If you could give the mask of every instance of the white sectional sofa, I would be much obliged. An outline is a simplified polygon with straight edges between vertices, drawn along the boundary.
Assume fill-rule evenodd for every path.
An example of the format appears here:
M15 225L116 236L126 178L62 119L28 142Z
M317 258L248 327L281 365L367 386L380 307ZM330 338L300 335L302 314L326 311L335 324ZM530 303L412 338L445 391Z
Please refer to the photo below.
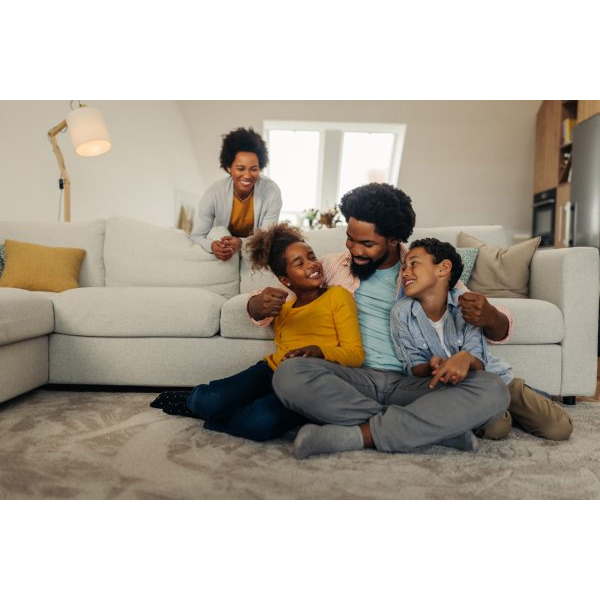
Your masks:
M245 308L249 292L274 281L269 274L252 274L245 258L221 262L192 243L180 230L162 228L119 216L105 220L69 224L0 222L0 243L8 239L47 245L85 248L86 252L79 278L80 287L60 293L32 292L11 288L0 288L0 402L45 384L64 384L186 387L238 372L272 350L272 330L257 327L247 319ZM523 377L533 386L561 396L590 395L595 391L598 317L598 251L592 247L537 251L531 264L530 299L492 299L493 304L509 307L515 318L515 331L508 345L494 346L492 351L512 364L516 375ZM497 225L416 229L412 238L434 236L454 244L461 230L491 244L506 245L505 230ZM345 228L308 232L308 238L317 255L344 250Z

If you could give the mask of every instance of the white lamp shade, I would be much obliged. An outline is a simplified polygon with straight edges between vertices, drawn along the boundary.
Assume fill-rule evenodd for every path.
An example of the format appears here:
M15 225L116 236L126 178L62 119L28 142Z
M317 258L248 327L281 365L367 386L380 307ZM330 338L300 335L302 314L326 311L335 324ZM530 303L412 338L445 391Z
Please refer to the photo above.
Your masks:
M78 155L87 157L100 155L109 151L112 145L106 125L99 110L92 107L85 106L73 110L66 118L68 128L75 151Z

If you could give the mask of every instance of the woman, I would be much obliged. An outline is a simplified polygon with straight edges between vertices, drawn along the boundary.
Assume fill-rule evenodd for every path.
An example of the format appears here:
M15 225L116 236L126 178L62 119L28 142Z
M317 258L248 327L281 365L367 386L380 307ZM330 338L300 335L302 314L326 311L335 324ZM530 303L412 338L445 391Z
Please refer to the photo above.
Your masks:
M278 222L282 202L280 188L270 179L260 175L260 171L268 164L268 151L262 138L252 129L238 128L224 136L220 156L220 166L230 175L210 186L201 199L190 238L221 260L228 260L239 251L242 245L242 238L248 237L255 229L264 228Z

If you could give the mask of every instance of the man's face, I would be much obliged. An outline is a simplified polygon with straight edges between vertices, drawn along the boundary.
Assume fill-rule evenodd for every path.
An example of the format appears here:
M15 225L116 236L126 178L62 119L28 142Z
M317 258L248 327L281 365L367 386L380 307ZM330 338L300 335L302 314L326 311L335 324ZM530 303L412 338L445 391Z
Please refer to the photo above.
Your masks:
M367 279L378 269L389 268L399 261L399 240L395 238L387 238L376 233L374 224L357 220L351 216L348 222L346 246L352 255L351 272L362 280Z

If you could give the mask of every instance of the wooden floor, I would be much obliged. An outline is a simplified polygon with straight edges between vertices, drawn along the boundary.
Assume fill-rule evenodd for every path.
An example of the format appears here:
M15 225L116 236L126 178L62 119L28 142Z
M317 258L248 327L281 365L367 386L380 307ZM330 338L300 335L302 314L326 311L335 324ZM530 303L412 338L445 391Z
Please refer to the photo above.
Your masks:
M576 399L577 401L600 402L600 356L598 359L597 382L596 390L594 396L590 397L582 397L578 396Z

